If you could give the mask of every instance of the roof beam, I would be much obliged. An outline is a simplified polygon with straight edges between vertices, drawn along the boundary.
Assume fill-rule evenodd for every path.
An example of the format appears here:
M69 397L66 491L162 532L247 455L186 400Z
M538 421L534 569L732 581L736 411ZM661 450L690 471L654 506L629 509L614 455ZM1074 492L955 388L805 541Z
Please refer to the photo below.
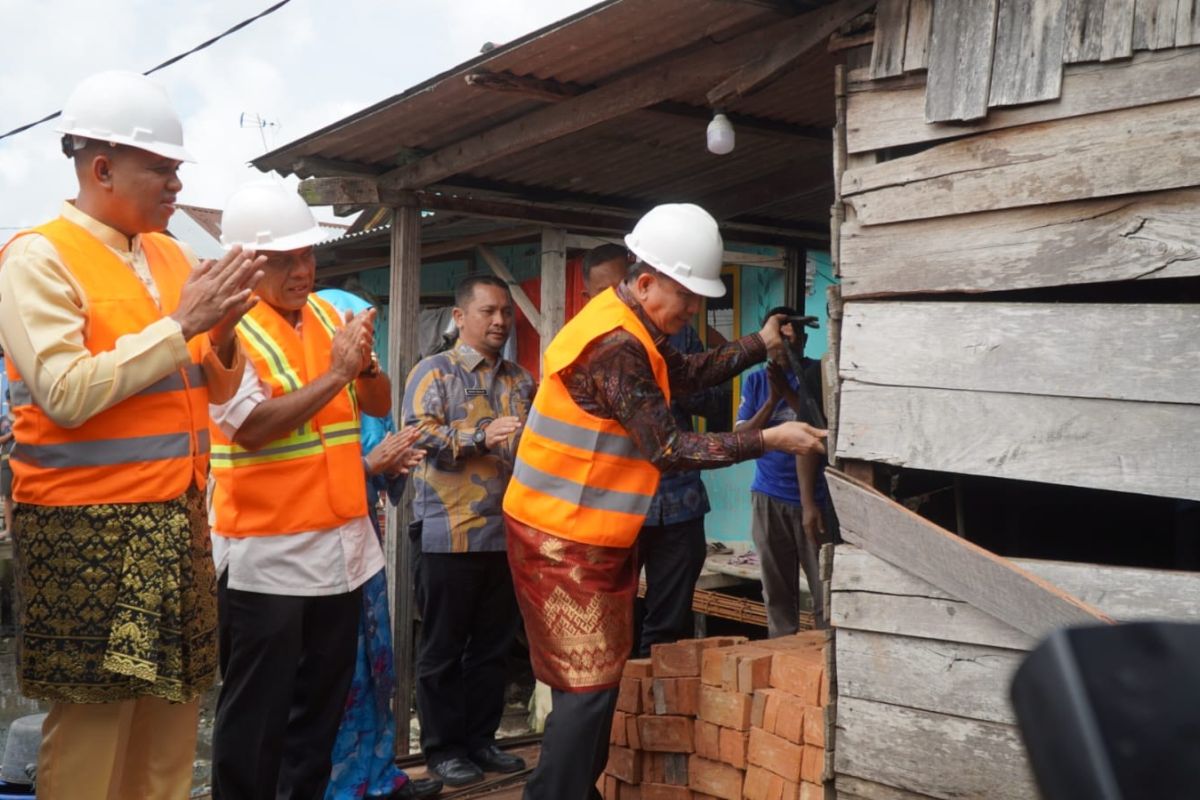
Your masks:
M793 36L774 42L758 52L754 58L739 66L734 73L711 89L706 96L711 106L718 107L747 94L780 74L795 63L800 57L832 36L844 23L874 6L877 0L840 0L833 4L804 14L794 19L806 23Z
M742 35L722 43L689 51L633 72L600 87L530 113L440 149L419 160L384 174L380 185L396 189L418 189L504 157L670 99L713 86L732 72L740 74L763 53L774 53L787 44L799 41L808 49L820 43L837 28L836 24L821 36L814 35L814 29L825 30L836 17L838 24L875 0L843 0L831 8L814 11Z
M768 175L757 175L736 186L724 188L696 201L720 222L806 194L819 193L832 197L832 177L826 182L814 182L812 165L803 161L785 165Z
M557 103L583 94L595 88L578 84L518 75L507 72L490 72L482 71L465 75L466 83L479 89L517 94L539 100ZM832 130L828 128L793 125L789 123L746 115L727 113L727 116L737 129L770 135L785 136L816 141L827 144L832 142ZM694 106L680 102L665 101L648 107L643 112L695 120L705 126L711 119L713 112L707 108Z

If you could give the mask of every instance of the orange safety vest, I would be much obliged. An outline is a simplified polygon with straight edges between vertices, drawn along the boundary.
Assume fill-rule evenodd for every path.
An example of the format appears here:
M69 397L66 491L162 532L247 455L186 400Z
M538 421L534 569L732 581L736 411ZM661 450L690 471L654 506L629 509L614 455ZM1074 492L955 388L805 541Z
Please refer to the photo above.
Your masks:
M350 383L300 428L255 450L247 450L228 439L216 425L211 425L213 440L212 471L216 482L213 501L215 516L214 530L225 536L237 538L326 530L367 514L365 480L360 448L360 426L354 384ZM273 398L295 391L330 370L333 334L343 323L335 309L324 300L310 294L302 313L300 332L265 302L259 302L239 323L237 332L246 353Z
M203 489L206 479L209 447L207 406L208 395L201 363L210 346L207 335L197 336L187 343L192 364L171 373L71 429L54 423L32 396L11 358L7 359L15 444L10 460L14 480L13 493L15 502L49 506L158 502L177 498L193 485ZM93 355L113 350L119 337L138 332L177 309L181 289L191 270L190 262L171 237L154 233L141 234L140 241L160 297L161 309L132 270L102 242L76 223L61 218L18 235L39 234L47 238L79 285L87 304L87 323L83 330L84 345Z
M669 404L670 394L666 364L642 322L611 288L594 298L556 335L543 356L543 380L535 396L529 417L523 429L512 476L502 504L504 512L522 523L564 539L607 547L630 547L636 539L660 480L660 471L641 454L622 425L616 420L599 418L582 410L572 399L559 373L573 363L592 341L620 327L635 336L644 346L657 382Z

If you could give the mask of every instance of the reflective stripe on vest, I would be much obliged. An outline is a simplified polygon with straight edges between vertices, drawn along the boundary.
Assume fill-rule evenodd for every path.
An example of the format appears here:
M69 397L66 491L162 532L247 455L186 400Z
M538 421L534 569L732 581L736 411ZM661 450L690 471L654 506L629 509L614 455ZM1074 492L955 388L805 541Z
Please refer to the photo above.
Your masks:
M545 378L539 387L516 454L513 474L506 491L503 507L506 514L530 526L562 538L601 546L630 547L635 540L650 506L660 478L659 470L644 457L618 420L600 418L583 411L571 397L561 377L562 370L574 363L592 342L619 327L631 334L644 346L655 378L665 397L669 397L666 364L645 327L611 289L595 298L561 330L545 353L543 369Z
M37 467L60 469L64 468L106 466L148 461L187 457L191 454L192 438L190 433L177 433L114 439L46 445L16 444L12 451L11 458ZM209 452L209 430L195 431L200 452Z
M10 378L15 444L10 461L14 477L13 494L15 501L35 505L60 506L117 503L160 502L180 497L190 486L203 488L208 470L207 392L201 364L210 350L207 336L198 336L186 343L190 362L70 428L59 425L39 404L11 358L6 365ZM139 332L174 311L192 265L177 243L164 234L142 233L138 238L159 297L158 303L128 264L80 224L61 218L28 232L45 237L76 284L87 317L79 343L93 356L114 350L120 337Z
M367 513L356 398L351 384L336 395L300 428L251 451L228 439L216 426L210 426L214 433L212 466L216 484L213 503L215 515L214 530L224 536L239 537L272 535L331 529ZM243 317L236 330L252 365L272 398L295 392L330 369L332 340L338 326L336 313L320 299L310 295L298 329L276 311L262 302Z

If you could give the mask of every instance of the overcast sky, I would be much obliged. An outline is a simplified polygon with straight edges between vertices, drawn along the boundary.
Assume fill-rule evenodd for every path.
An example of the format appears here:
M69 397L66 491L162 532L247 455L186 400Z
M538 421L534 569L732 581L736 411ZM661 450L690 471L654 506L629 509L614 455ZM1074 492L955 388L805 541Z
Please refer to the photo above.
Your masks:
M286 6L200 52L152 75L166 88L183 120L186 145L200 163L183 165L181 203L220 208L238 184L262 175L246 163L268 149L282 145L405 89L478 54L484 41L504 43L594 4L595 0L293 0ZM269 0L0 0L5 42L0 51L0 134L59 109L76 83L93 72L116 68L144 71L204 41L275 3ZM55 217L62 200L75 195L74 178L51 121L0 142L0 243L17 230ZM274 123L265 129L238 126L242 113Z

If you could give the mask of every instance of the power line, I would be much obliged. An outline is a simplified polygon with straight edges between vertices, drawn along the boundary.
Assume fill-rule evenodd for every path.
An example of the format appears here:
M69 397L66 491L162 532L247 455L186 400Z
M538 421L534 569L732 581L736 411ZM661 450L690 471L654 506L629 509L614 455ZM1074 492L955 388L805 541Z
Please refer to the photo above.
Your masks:
M147 76L212 45L235 32L287 5L292 0L281 0L258 14L242 21L220 34L184 52L177 55L142 73ZM20 126L0 135L0 141L58 117L62 114L60 109L40 119Z

